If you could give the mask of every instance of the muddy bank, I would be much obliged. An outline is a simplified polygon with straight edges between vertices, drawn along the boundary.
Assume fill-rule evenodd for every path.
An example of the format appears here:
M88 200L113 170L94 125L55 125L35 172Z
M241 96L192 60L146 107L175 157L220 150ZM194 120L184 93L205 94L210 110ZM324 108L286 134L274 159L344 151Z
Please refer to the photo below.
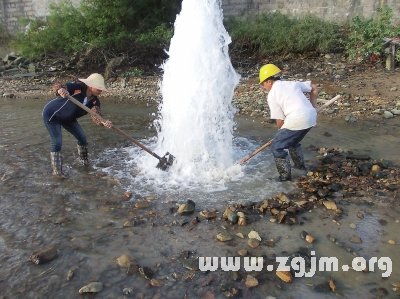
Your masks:
M328 54L315 57L305 57L301 59L281 58L273 62L282 67L284 78L291 80L312 80L320 85L320 104L338 94L343 95L343 99L323 112L323 117L334 119L344 119L350 123L368 119L378 121L399 117L400 113L400 81L399 70L388 72L380 65L367 65L351 64L341 55ZM11 97L35 100L54 97L50 90L52 84L56 81L64 82L76 79L77 75L85 76L89 72L80 72L74 69L70 70L61 64L55 66L44 64L44 71L40 73L20 74L7 77L0 77L0 95L4 98L11 98ZM159 88L161 77L160 73L151 76L131 77L124 77L122 72L117 67L107 81L110 91L102 96L105 100L115 102L144 103L153 106L158 105L161 99ZM266 93L259 87L257 79L259 65L245 64L235 61L235 65L238 72L242 75L242 79L235 92L234 101L238 113L255 117L262 116L268 119L269 112L266 100ZM260 61L260 65L268 62Z

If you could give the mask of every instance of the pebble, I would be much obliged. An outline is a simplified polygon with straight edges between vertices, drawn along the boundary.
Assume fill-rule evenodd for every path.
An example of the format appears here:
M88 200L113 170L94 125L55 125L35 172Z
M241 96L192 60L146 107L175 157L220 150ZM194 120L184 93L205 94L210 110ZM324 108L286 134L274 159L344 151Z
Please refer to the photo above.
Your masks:
M307 242L311 244L315 241L315 238L311 235L307 235L305 239L306 241Z
M123 295L128 296L133 294L134 293L134 289L132 288L124 288L122 292L123 292Z
M323 200L323 205L327 208L325 209L332 210L336 210L338 209L336 203L334 201L326 200L324 202Z
M193 213L195 209L195 204L192 200L188 200L185 204L181 204L178 209L178 213L181 215L189 215Z
M357 244L361 244L362 243L362 239L358 236L354 235L350 238L350 242Z
M244 235L243 234L239 232L239 233L236 234L236 236L240 237L238 238L244 239Z
M259 247L260 243L261 242L256 239L249 239L248 242L249 247L253 248L254 249L258 247Z
M389 111L385 111L383 115L385 117L383 118L389 119L394 117L393 113Z
M86 285L79 289L79 293L81 294L88 293L96 293L100 292L103 288L103 283L99 282L92 282L87 285Z
M119 266L123 268L128 268L134 263L133 259L129 256L124 254L117 258L116 261L118 265Z
M210 211L204 210L200 212L199 215L204 218L208 220L216 219L217 215L216 211Z
M161 287L163 285L161 280L155 279L151 279L150 281L150 285L154 287Z
M232 236L227 233L222 232L222 233L217 234L216 238L218 238L216 239L222 242L226 242L232 240Z
M396 241L394 240L388 240L388 244L392 245L396 245Z
M5 98L14 98L15 95L12 93L3 93L2 97L3 96Z
M255 277L251 275L247 275L246 279L245 284L247 288L252 288L258 286L258 281Z
M255 239L261 242L262 240L258 233L259 232L253 231L252 231L248 234L248 238L251 239Z
M286 283L291 283L293 280L293 278L290 272L288 271L276 271L276 276L280 278L280 279Z
M243 257L248 255L248 250L246 249L242 249L237 251L238 255Z
M393 115L400 115L400 109L392 109L391 112Z
M352 223L349 225L351 227L349 228L356 229L356 224Z

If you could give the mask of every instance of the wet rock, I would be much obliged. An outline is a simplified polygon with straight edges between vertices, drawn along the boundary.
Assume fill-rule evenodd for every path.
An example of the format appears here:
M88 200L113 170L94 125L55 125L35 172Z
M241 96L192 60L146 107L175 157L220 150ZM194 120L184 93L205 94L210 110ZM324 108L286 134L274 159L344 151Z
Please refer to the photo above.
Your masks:
M248 238L251 239L255 239L261 242L262 240L258 233L259 232L253 231L252 231L248 234Z
M129 256L124 254L117 258L116 261L117 265L122 268L128 268L135 264L134 259Z
M381 167L380 166L375 164L375 165L372 166L371 171L372 174L376 174L381 171Z
M338 210L337 206L335 202L330 200L325 200L324 202L323 200L323 205L327 208L325 209L332 210L336 210L334 211Z
M138 209L145 209L150 207L150 203L148 201L144 200L137 200L139 201L135 202L134 207Z
M92 282L87 285L86 285L79 289L79 293L81 294L90 293L97 293L101 291L102 291L103 287L103 283L99 282Z
M218 241L225 242L229 241L233 239L231 235L227 233L223 232L218 234L217 235L216 237Z
M254 249L258 247L259 247L260 243L260 241L256 239L251 238L251 239L248 240L248 243L249 247L253 248Z
M300 234L300 237L303 239L305 239L308 234L306 231L302 231Z
M276 271L276 276L286 283L291 283L293 280L293 278L290 272L288 271Z
M244 239L244 237L243 233L240 233L240 232L236 234L235 235L242 239Z
M13 98L16 96L12 93L6 93L8 92L2 94L4 95L1 95L5 98Z
M354 115L350 114L351 115L348 115L345 117L345 121L350 123L354 123L357 122L357 119Z
M350 242L357 244L361 244L362 243L362 239L358 236L354 235L350 238Z
M251 275L247 275L246 279L245 284L247 288L252 288L258 286L259 282L258 281L255 277Z
M385 119L389 119L394 117L393 113L389 111L385 111L383 114L383 115Z
M227 207L223 214L223 219L225 219L229 221L230 223L235 224L237 223L239 218L235 211L236 210L232 207Z
M163 284L161 280L155 279L151 279L150 281L150 285L154 287L159 287L163 286Z
M328 281L329 288L330 288L332 292L335 292L337 288L335 283L332 278Z
M282 203L289 203L290 201L288 197L285 193L279 193L276 197L279 202Z
M134 289L132 288L124 288L122 291L123 295L128 296L133 295L134 293Z
M125 199L128 200L132 197L132 192L128 191L126 191L123 196L124 196Z
M376 297L374 298L383 298L387 296L388 296L389 292L384 288L380 287L381 288L374 288L370 290L370 293Z
M203 299L214 299L216 298L214 294L215 293L210 292L212 291L208 291L200 298Z
M72 279L74 276L75 272L77 269L77 267L75 267L71 268L67 273L66 278L67 281L73 280Z
M138 269L139 274L144 278L148 280L152 279L153 275L154 275L153 271L149 268L144 266L140 266Z
M308 234L305 238L306 242L310 243L311 245L315 240L315 239L312 235Z
M29 258L31 262L37 265L42 264L49 262L53 260L58 256L58 252L56 247L54 246L50 246L50 247L43 249L33 253Z
M216 210L206 211L208 210L204 210L199 213L199 216L205 219L210 220L215 219L217 216Z
M192 200L188 200L185 204L181 204L178 209L178 213L181 215L189 215L193 213L195 209L195 204Z

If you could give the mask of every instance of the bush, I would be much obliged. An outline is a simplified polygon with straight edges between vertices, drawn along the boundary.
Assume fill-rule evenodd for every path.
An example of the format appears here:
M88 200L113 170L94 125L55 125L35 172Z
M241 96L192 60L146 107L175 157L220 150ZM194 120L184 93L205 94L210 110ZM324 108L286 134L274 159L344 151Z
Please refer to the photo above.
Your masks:
M179 8L180 0L116 0L112 1L106 0L84 0L79 7L74 7L70 1L64 1L60 4L51 6L50 14L46 21L34 20L27 20L30 24L27 32L18 35L15 45L25 56L36 57L43 55L64 53L68 54L76 51L80 51L89 47L101 49L111 48L117 52L127 48L138 39L139 42L143 42L148 44L153 43L165 42L165 37L169 36L169 29Z
M377 56L381 56L382 52L382 48L383 38L388 37L394 37L400 35L400 25L393 25L393 12L389 7L385 6L379 10L377 15L373 18L367 19L356 17L351 21L349 28L349 33L346 45L346 50L351 60L363 61L371 57L372 55Z
M270 13L255 17L241 18L228 20L227 25L233 40L233 48L248 51L261 55L297 53L316 52L322 53L336 51L340 50L343 46L339 25L310 16L300 19L291 18L280 13Z

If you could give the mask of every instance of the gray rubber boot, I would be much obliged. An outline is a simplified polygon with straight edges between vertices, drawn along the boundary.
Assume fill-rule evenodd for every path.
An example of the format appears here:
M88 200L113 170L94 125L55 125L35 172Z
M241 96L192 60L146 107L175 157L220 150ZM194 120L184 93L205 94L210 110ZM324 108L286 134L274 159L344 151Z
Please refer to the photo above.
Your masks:
M66 175L63 173L62 168L62 159L61 152L51 152L50 155L51 158L52 174L57 177L62 178L66 178Z
M88 154L88 150L87 146L85 146L77 145L77 147L79 159L83 166L89 166Z
M301 170L306 170L305 164L304 161L304 157L301 146L299 146L297 147L289 148L289 153L294 164L294 167Z
M291 167L290 162L288 158L275 158L276 167L278 171L279 175L279 180L283 182L284 181L290 181L291 179Z

